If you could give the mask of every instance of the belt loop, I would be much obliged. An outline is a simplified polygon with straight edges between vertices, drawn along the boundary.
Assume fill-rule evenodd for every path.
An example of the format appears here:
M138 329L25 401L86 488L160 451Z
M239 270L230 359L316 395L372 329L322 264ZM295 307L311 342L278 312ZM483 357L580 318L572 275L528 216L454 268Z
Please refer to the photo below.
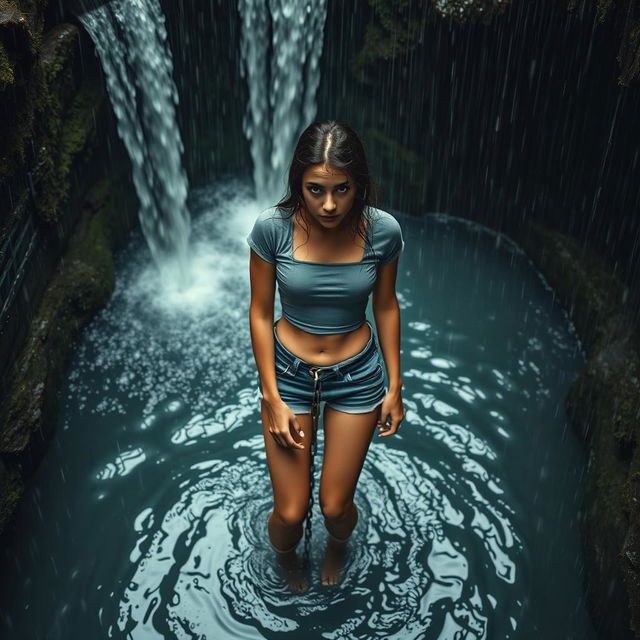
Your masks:
M339 379L344 379L345 375L341 370L339 366L340 365L335 365L331 367L333 371Z
M337 365L333 367L333 369L336 374L340 379L348 381L351 381L351 376L350 372L348 372L344 373L338 365Z
M297 374L298 367L301 361L300 357L295 357L291 365L292 376Z

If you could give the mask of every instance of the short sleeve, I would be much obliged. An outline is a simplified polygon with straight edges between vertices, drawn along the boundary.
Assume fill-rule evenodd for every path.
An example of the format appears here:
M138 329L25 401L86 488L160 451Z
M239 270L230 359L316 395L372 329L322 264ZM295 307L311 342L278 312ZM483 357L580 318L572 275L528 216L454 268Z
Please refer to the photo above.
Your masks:
M401 253L405 246L400 225L393 215L389 215L387 219L386 228L386 240L382 257L379 263L385 265L391 262Z
M276 244L275 229L270 218L260 214L255 221L252 229L246 238L247 244L264 260L271 263L276 263Z

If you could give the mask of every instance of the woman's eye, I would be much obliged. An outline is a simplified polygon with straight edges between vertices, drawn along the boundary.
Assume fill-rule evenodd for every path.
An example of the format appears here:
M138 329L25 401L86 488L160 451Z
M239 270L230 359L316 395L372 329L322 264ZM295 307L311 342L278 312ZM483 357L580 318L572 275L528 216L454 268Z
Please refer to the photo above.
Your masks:
M321 188L317 186L309 186L308 188L310 192L314 195L318 195L322 192L322 188ZM350 187L346 185L342 185L336 188L342 194L347 193Z

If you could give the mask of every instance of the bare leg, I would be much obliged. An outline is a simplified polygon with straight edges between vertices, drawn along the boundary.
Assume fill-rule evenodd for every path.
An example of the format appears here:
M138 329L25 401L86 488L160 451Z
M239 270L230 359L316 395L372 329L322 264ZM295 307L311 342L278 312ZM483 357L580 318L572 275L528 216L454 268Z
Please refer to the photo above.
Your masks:
M329 535L323 565L321 571L321 583L326 585L337 584L344 561L346 543L356 525L358 518L358 512L353 499L357 482L380 414L380 405L370 412L362 414L351 414L336 410L325 404L324 419L324 451L323 464L320 482L320 503Z
M292 430L292 437L305 445L305 450L285 448L277 443L269 431L268 422L269 416L263 405L262 410L262 421L268 467L273 489L274 509L269 515L267 526L268 536L272 547L276 553L280 566L286 570L290 589L304 591L307 587L306 581L298 569L295 548L303 533L302 525L307 513L309 501L309 493L311 414L298 414L297 417L305 435L301 438Z

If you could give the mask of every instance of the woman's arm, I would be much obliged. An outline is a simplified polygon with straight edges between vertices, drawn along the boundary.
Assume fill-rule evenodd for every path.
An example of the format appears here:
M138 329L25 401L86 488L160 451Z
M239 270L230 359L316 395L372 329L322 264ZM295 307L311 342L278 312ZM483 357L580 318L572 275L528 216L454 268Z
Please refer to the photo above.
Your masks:
M304 449L304 445L293 438L290 426L291 424L301 438L301 427L296 416L282 400L277 387L275 368L275 350L273 328L275 285L275 264L262 259L252 248L250 259L251 300L250 305L250 329L253 352L262 386L262 403L268 415L267 422L269 431L280 446L291 448Z
M378 268L378 274L376 283L374 287L372 305L378 334L378 338L385 362L389 380L389 388L380 409L380 417L378 421L379 437L395 434L405 415L402 399L402 381L400 377L400 311L395 289L398 258L391 262ZM391 422L385 426L389 417Z
M372 301L372 308L377 330L378 338L384 359L389 381L389 392L401 391L402 381L400 377L400 311L395 289L398 259L386 265L379 267L377 279L373 290Z
M280 399L275 376L275 358L273 333L275 282L275 264L265 261L252 249L250 253L250 275L251 297L249 318L252 347L261 383L263 398L269 401Z

